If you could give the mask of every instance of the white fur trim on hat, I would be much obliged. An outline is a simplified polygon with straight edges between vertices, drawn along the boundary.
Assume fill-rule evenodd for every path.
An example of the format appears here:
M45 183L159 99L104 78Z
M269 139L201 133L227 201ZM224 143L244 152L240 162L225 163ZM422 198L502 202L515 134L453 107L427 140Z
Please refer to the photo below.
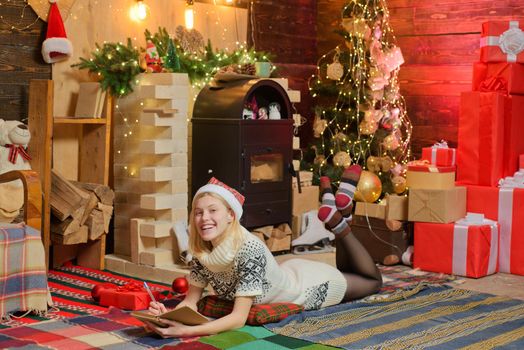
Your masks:
M60 61L66 58L71 56L73 52L73 47L71 42L66 38L52 37L54 38L49 38L45 40L42 45L42 52L43 58L46 63L52 63ZM52 52L56 52L62 54L54 57L50 55Z
M199 189L195 194L193 198L193 205L195 199L199 194L204 193L213 193L217 194L223 198L228 204L234 212L236 219L240 220L241 216L242 216L243 212L242 206L236 197L230 191L223 187L215 184L206 184Z

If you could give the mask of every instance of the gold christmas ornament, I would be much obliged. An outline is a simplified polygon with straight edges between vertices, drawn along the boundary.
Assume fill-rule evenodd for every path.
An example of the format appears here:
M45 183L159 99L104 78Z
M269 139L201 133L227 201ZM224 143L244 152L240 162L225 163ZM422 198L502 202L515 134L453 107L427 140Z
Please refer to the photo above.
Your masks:
M361 134L366 135L370 135L374 133L378 128L378 124L376 121L372 120L367 121L363 119L359 125L359 130Z
M357 187L355 194L355 199L366 202L372 203L379 199L382 192L382 184L379 177L373 173L369 171L362 171Z
M327 127L327 120L322 119L317 115L316 114L313 123L313 133L315 138L319 138Z
M393 167L393 160L388 156L383 156L385 157L381 157L381 170L384 172L389 172Z
M386 149L386 150L390 150L392 151L397 149L400 145L400 143L396 134L392 133L384 138L383 144Z
M325 156L323 155L317 155L314 159L314 161L313 161L315 165L319 165L325 161Z
M405 192L407 187L405 178L401 176L396 176L392 178L392 183L394 191L397 194L401 194Z
M368 170L375 173L379 171L380 171L380 162L378 157L373 156L369 156L367 159L366 164Z
M339 166L346 168L351 165L351 159L348 153L343 151L339 151L341 152L337 152L333 158L333 161L334 165Z

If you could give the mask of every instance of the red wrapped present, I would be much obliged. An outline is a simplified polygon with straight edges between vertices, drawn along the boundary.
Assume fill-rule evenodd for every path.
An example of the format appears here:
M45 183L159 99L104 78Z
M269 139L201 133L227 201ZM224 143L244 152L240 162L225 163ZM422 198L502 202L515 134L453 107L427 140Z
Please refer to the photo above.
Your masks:
M524 32L521 30L519 21L489 21L482 24L480 44L480 58L482 62L515 62L524 63Z
M100 299L99 304L102 306L112 306L126 310L140 310L147 309L151 301L152 301L146 290L140 285L134 282L131 282L124 285L105 288L100 291ZM152 291L154 296L158 301L160 298L160 293L157 291Z
M499 259L499 271L514 274L524 275L524 188L511 188L509 187L501 188L481 186L467 186L467 210L482 213L489 219L498 221L500 228Z
M426 147L422 148L422 159L427 160L433 165L442 167L446 167L455 166L456 162L456 149L448 147L447 142L443 141L435 143L432 147Z
M499 179L503 177L504 132L504 116L506 111L507 97L497 92L462 92L459 119L457 156L457 181L466 184L496 186Z
M519 155L519 169L524 169L524 154L520 154L522 155Z
M408 163L406 178L407 186L411 189L449 189L454 187L456 166L442 167L431 165L428 160L417 160Z
M414 257L413 266L423 270L477 278L492 274L497 272L498 244L499 236L499 226L495 221L484 219L483 215L468 213L467 217L451 224L419 223L415 223L414 250Z
M524 65L517 63L488 63L476 62L473 67L473 82L472 90L484 92L495 91L512 94L524 94Z

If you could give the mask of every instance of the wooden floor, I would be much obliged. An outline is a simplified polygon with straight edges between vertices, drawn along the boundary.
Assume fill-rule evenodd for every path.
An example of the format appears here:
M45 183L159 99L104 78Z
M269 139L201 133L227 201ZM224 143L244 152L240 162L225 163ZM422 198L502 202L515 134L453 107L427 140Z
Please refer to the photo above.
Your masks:
M498 273L493 275L477 279L464 278L455 285L458 288L473 290L497 295L501 295L524 300L524 276L512 275L510 274ZM157 267L151 267L143 265L136 265L130 262L127 258L114 255L108 255L106 258L106 269L112 271L129 275L135 277L158 281L165 283L171 283L174 278L189 274L189 269L177 265ZM335 253L321 253L319 254L295 255L291 254L277 255L276 258L279 263L292 258L302 258L325 262L334 266L335 264Z

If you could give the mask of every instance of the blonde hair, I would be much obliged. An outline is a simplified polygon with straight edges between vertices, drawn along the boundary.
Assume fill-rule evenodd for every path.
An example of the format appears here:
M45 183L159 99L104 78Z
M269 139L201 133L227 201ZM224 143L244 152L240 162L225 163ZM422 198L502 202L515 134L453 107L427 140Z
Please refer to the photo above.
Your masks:
M244 241L243 229L233 210L225 200L218 194L211 192L204 192L198 194L193 200L193 206L190 214L189 237L189 252L198 258L203 254L211 252L213 248L211 242L203 240L198 233L195 221L195 209L194 204L201 198L205 196L210 196L220 201L233 215L233 220L226 229L226 231L222 235L222 239L228 236L233 235L234 249L238 250Z

